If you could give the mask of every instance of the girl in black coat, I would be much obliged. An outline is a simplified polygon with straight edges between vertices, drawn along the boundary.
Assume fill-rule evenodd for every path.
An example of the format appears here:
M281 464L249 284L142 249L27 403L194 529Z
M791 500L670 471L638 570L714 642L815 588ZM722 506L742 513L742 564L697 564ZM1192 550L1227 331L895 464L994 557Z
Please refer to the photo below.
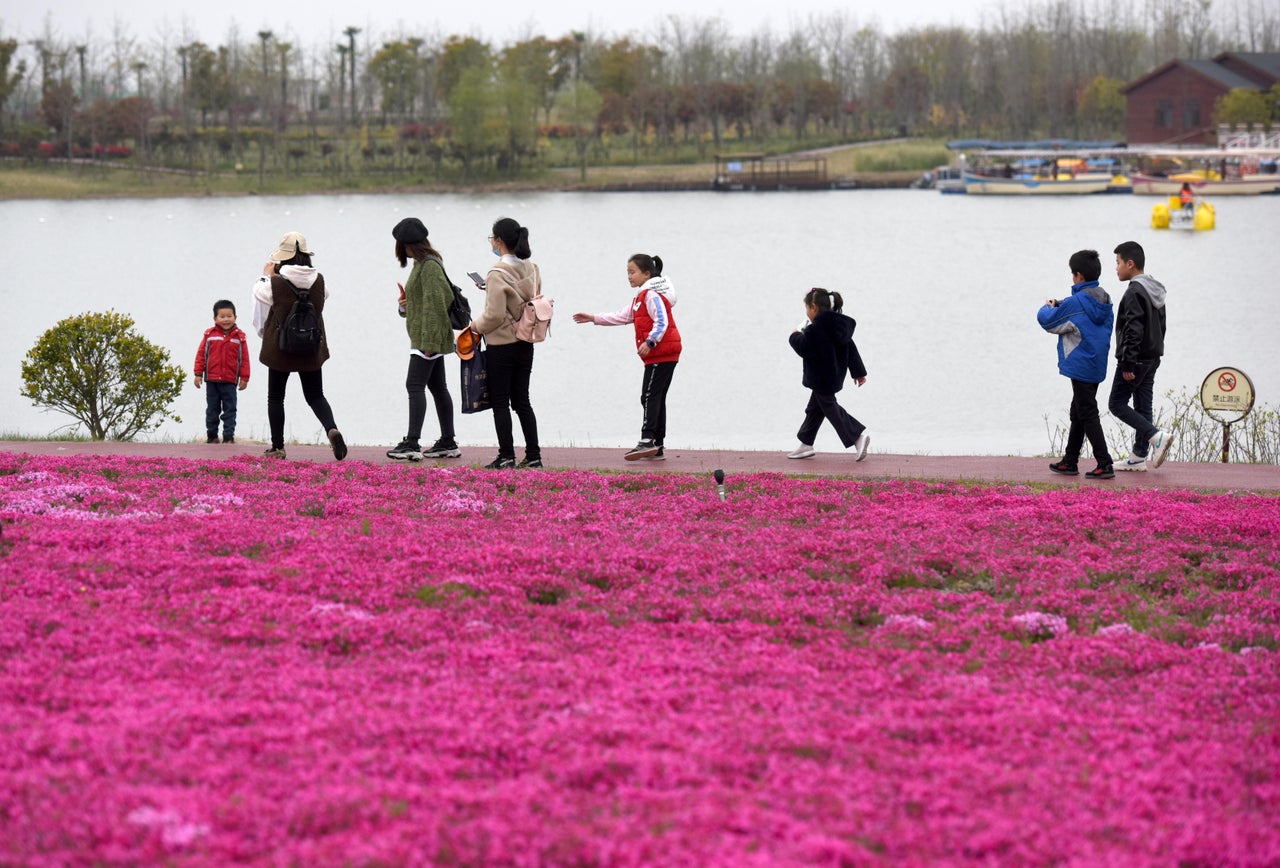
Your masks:
M852 338L856 325L855 321L842 313L843 302L840 294L820 288L813 288L805 295L804 302L807 316L810 324L794 331L789 337L790 345L803 360L803 385L812 390L804 421L798 433L799 446L787 455L796 460L816 455L813 444L823 420L828 420L835 429L845 448L856 447L857 462L865 458L870 440L866 428L839 405L835 396L843 387L845 374L852 376L859 387L866 383L866 371Z

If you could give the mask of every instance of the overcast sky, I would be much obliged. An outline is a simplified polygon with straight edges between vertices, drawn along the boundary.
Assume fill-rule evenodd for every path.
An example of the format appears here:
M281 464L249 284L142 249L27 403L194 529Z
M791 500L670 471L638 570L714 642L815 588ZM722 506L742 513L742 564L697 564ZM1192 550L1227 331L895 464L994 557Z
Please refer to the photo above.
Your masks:
M36 39L50 29L57 39L78 42L106 40L117 22L143 43L155 41L167 27L172 45L195 38L212 45L225 42L233 22L249 41L258 30L272 30L278 38L310 46L339 41L341 31L352 24L378 40L403 35L473 35L501 46L527 35L559 36L578 29L599 36L649 35L660 20L673 15L697 21L718 17L738 36L769 26L778 36L814 17L842 11L860 26L875 23L890 32L930 23L976 26L981 12L996 9L1003 0L895 0L888 2L821 0L650 0L646 2L599 2L595 0L485 0L481 2L412 2L313 0L287 4L247 0L206 0L200 4L166 0L3 0L0 4L0 38Z

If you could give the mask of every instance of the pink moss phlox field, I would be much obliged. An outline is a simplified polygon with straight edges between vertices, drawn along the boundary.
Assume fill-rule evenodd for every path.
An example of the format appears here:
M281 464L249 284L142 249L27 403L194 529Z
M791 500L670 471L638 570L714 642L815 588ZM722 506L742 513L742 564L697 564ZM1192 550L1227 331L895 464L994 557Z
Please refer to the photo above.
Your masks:
M708 477L296 463L248 459L205 461L0 456L0 864L23 864L894 865L965 863L1020 864L1277 865L1280 855L1280 501L1265 496L1147 490L1055 489L731 475L723 504Z

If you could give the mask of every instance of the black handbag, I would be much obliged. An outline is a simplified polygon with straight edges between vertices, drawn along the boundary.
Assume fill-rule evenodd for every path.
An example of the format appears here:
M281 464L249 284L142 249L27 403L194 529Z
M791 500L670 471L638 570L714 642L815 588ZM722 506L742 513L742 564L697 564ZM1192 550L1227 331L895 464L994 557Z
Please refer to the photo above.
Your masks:
M491 409L487 378L486 351L481 343L470 357L461 360L461 413L466 414L481 412Z

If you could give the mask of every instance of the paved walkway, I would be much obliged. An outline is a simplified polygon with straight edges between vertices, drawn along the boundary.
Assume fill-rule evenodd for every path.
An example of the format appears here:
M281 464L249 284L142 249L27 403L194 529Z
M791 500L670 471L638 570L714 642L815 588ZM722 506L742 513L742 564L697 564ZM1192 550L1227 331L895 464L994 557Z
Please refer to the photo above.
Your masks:
M1047 458L980 456L929 456L870 453L862 463L845 453L821 453L806 460L788 460L784 451L766 452L719 450L672 450L665 461L623 461L623 449L573 448L545 448L543 461L551 469L580 469L625 472L661 472L708 474L720 467L729 478L736 474L760 472L882 480L895 479L952 480L985 483L1030 483L1062 487L1150 488L1280 493L1280 466L1235 464L1166 462L1160 469L1141 473L1118 473L1114 480L1097 481L1051 474ZM261 455L265 444L248 442L225 445L189 443L150 443L30 441L0 441L0 452L21 452L43 455L102 455L202 459ZM409 466L480 466L494 458L494 447L464 447L462 459L426 461ZM287 446L288 460L321 462L334 460L327 446ZM386 446L352 446L347 459L381 464L399 463L385 457Z

